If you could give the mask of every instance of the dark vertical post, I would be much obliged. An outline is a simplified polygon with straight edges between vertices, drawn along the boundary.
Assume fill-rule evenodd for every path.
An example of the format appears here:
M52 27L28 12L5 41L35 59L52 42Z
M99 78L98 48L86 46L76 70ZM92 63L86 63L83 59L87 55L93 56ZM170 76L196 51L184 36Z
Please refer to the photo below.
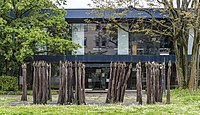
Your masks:
M111 90L111 102L114 103L115 101L114 102L115 98L115 85L116 75L116 71L117 63L115 62L113 66L114 66L113 75L112 83Z
M136 63L136 102L140 101L139 100L139 65L140 64Z
M197 60L197 70L196 83L196 91L198 91L199 78L199 47L198 45L198 49Z
M155 101L155 64L156 63L152 62L152 80L153 84L152 91L152 98L153 100L152 101L154 105Z
M167 99L166 103L169 104L170 104L170 84L171 70L171 61L169 61L168 65L168 69L167 82Z
M151 102L151 92L150 79L150 73L151 75L150 69L151 71L150 64L149 63L145 63L146 71L146 80L147 94L147 104L150 104Z
M139 104L142 104L142 80L143 76L142 75L142 71L141 62L139 62L140 68L139 67L140 71L140 91L141 89L140 95L141 99L139 100Z
M125 93L127 86L128 79L129 79L132 67L132 64L130 62L129 67L128 72L127 72L125 81L122 87L123 87L122 90L122 100L121 100L123 103Z
M74 97L73 92L73 88L72 84L73 80L72 77L73 73L72 66L72 62L70 62L69 65L69 81L68 79L69 85L69 95L68 102L71 103L73 102Z
M77 62L75 60L75 103L78 104L78 78L77 71L78 73L77 68Z
M42 75L41 77L42 79L41 78L42 85L42 89L41 87L42 93L42 104L46 104L45 103L46 98L45 100L46 88L46 79L45 68L45 64L43 60L42 62L42 66L41 64L42 68L42 73L41 71Z
M163 83L164 81L163 90L165 96L166 94L166 71L165 67L166 69L165 60L165 56L164 58L164 79Z
M62 66L62 93L61 100L61 104L64 104L66 100L65 98L66 96L65 97L66 92L65 94L66 88L66 83L65 70L65 65L63 61Z
M110 98L111 100L111 92L112 78L112 69L113 65L111 61L110 66L110 70L109 81L107 94L106 101L106 103L110 103L111 102Z
M120 98L121 94L120 96L121 90L122 78L123 78L122 75L123 77L122 73L123 75L123 70L125 65L123 64L125 63L121 64L121 71L119 76L119 80L117 86L117 90L116 94L117 92L116 102L119 102L120 100Z
M125 81L125 75L126 67L126 63L124 61L123 64L124 65L122 71L122 77L121 75L122 79L120 86L121 91L119 92L121 92L120 97L120 98L119 102L123 102L123 87L122 87Z
M51 64L48 65L48 70L46 71L49 71L48 82L48 100L52 101L51 88Z
M140 62L136 64L137 74L136 72L137 82L137 99L140 105L141 103L142 105L142 81L141 68L141 62Z
M162 64L159 64L159 98L158 102L162 102L162 72L161 67L162 69Z
M68 64L66 60L64 63L64 77L65 81L64 86L64 98L63 96L64 100L64 104L67 104L68 96L68 90L67 92L68 88Z
M27 101L27 90L26 77L26 68L27 68L26 64L23 64L22 67L22 76L23 80L22 85L22 94L21 101Z
M59 91L58 102L56 103L60 104L61 103L62 93L62 62L60 60L59 67L59 78L60 76L59 83Z
M115 100L114 98L115 102L117 102L117 87L119 80L120 72L121 68L121 64L122 63L118 62L117 67L117 72L115 84Z
M161 76L162 76L161 80L162 78L161 83L161 103L162 101L163 94L164 90L163 92L164 88L164 84L165 85L164 81L165 81L164 79L165 75L165 69L164 65L166 64L163 63L161 67L162 67L161 70Z
M49 92L49 87L48 89L49 85L49 77L48 64L49 63L45 62L45 103L43 104L47 104Z
M159 68L159 64L157 62L156 65L156 102L159 102L160 95L159 97L160 91L160 82L159 84L160 80Z
M153 102L153 64L149 62L150 66L150 83L151 97L151 105Z
M33 92L33 103L36 104L36 64L37 63L33 62L33 88L32 86Z
M41 61L37 62L36 66L37 70L37 74L36 72L37 76L36 74L37 78L36 76L37 80L36 78L37 86L37 94L36 103L39 104L40 104L41 100L41 69L40 64L41 66L40 62Z
M83 99L83 103L86 104L85 99L85 66L86 65L82 64L82 93Z
M82 66L81 68L82 65L79 61L78 68L78 101L80 105L83 103L82 98L82 87L81 83L82 79L81 81L82 73Z

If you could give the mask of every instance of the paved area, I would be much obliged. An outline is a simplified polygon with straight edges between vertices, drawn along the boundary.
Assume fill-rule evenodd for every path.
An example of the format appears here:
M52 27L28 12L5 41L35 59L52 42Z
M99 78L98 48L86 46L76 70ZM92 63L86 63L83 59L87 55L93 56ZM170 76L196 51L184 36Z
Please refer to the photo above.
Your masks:
M91 93L86 93L86 104L89 105L107 105L107 103L105 103L106 99L106 97L107 93L101 92L103 93L97 92L99 93L89 92ZM0 98L6 97L7 99L11 99L11 101L6 103L0 104L0 105L9 106L28 105L33 105L32 98L33 97L29 95L28 97L28 101L20 101L21 97L21 95L1 95ZM122 104L127 105L137 105L138 103L136 101L136 93L131 91L130 92L126 92L124 99L124 103L120 103ZM57 104L58 95L53 95L52 98L53 98L51 102L48 102L48 105L53 105ZM145 105L146 101L146 95L147 94L143 93L143 102Z

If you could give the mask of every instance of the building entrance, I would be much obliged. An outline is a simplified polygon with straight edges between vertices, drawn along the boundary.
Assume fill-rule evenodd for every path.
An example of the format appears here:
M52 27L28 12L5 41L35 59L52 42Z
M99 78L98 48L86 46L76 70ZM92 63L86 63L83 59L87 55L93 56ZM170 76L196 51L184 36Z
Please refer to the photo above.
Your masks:
M107 88L108 87L108 83L109 75L108 77L109 69L110 68L86 68L86 88L96 90L103 90Z

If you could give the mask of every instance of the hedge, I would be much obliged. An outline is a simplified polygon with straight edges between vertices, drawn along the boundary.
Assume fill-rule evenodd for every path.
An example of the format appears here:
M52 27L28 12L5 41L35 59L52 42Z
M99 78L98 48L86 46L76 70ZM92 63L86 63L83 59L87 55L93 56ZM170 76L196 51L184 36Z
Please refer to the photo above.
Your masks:
M18 90L18 78L13 76L0 76L0 89L6 91L14 91Z

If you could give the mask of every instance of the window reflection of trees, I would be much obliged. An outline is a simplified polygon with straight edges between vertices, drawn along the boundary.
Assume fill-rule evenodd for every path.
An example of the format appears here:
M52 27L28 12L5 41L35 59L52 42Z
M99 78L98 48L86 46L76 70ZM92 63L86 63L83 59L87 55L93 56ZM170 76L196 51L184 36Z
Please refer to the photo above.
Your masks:
M89 28L88 27L88 32L85 32L85 36L87 37L87 41L91 42L89 43L91 44L85 43L90 47L87 47L85 53L91 55L101 54L102 55L116 55L117 53L117 33L117 27L111 24L96 24L92 26L92 24L88 24ZM93 42L91 41L92 39L93 41ZM91 45L94 44L93 46Z
M137 55L161 55L163 53L168 54L172 53L170 52L170 48L171 50L173 45L170 40L171 39L158 35L148 35L144 33L133 33L132 38L133 36L132 40L134 40L131 42L135 42L137 47L136 49L137 51Z

